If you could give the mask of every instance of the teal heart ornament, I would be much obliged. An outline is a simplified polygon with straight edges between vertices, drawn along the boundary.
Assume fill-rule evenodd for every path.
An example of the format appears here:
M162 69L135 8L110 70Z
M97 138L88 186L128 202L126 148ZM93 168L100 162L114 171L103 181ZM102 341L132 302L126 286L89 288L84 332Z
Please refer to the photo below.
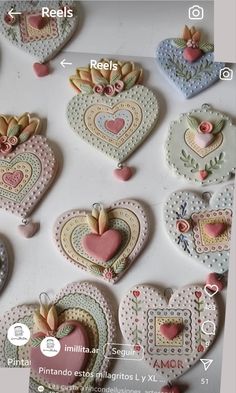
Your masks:
M201 194L191 191L178 191L171 194L166 202L164 210L164 217L166 228L171 239L175 244L185 255L202 264L208 269L214 272L221 274L228 270L230 251L231 229L232 223L233 209L234 185L228 185L213 193ZM210 199L206 197L211 195Z
M30 54L40 62L45 62L53 58L64 46L74 33L79 23L79 2L77 1L46 1L17 1L14 6L10 1L1 2L0 15L1 20L0 27L0 33L12 44ZM42 7L47 7L51 10L59 11L61 16L55 15L52 17L42 16ZM11 16L7 13L12 9L19 14ZM73 16L68 16L68 9L72 10Z
M100 64L116 68L111 70L103 70L99 71L89 67L85 69L77 69L77 74L71 77L70 81L72 85L76 90L78 94L72 98L67 107L67 117L71 127L77 135L97 149L113 159L120 165L143 143L145 139L154 128L158 118L159 108L157 99L153 93L147 88L141 85L142 77L142 70L132 63L101 59Z
M156 60L161 69L176 88L183 94L185 98L190 98L200 93L219 80L220 70L226 67L224 63L214 61L214 46L201 38L201 33L194 28L189 29L187 26L185 26L182 38L165 39L165 40L161 42L156 51Z
M186 180L196 183L202 186L226 181L234 174L236 166L236 158L235 154L236 148L236 126L232 125L232 120L226 115L215 110L205 103L200 109L196 109L184 114L180 115L179 119L171 122L165 148L168 165L175 174L182 177Z

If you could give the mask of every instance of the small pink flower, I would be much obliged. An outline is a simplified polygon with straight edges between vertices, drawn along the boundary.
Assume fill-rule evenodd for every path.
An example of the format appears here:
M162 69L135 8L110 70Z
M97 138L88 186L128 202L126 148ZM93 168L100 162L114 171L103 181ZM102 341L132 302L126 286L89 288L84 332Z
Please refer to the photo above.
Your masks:
M207 121L204 121L200 123L198 127L198 132L203 133L211 133L213 129L213 125L212 123Z
M98 94L103 94L105 86L103 85L98 84L93 87L93 91Z
M199 47L199 43L196 41L192 39L190 39L188 40L186 46L187 44L187 47L191 48L195 48L194 49Z
M195 291L195 295L198 299L201 298L202 294L202 292L200 291Z
M176 228L179 232L184 233L188 232L189 231L191 226L189 222L190 221L188 221L184 219L180 219L176 221Z
M134 345L134 349L136 352L140 352L141 348L142 347L138 344L136 344Z
M18 138L16 136L12 136L8 138L8 142L13 146L16 146L18 143Z
M202 344L199 344L197 348L197 351L200 352L204 352L204 348Z
M1 136L0 139L0 144L5 143L6 143L8 138L6 137L8 136L3 135L5 136Z
M136 297L136 298L140 296L140 291L138 290L134 290L133 293L134 297Z
M107 85L106 87L105 85L104 94L107 96L114 96L116 92L115 93L115 89L113 85Z
M12 145L10 143L6 142L7 143L2 143L0 147L0 152L4 155L5 155L9 154L12 150Z
M115 84L114 87L116 92L118 93L124 90L124 86L125 86L123 81L122 80L118 80Z
M112 280L114 272L113 271L111 268L106 268L108 269L104 269L103 276L103 277L109 281Z
M16 17L15 15L13 16L12 14L12 16L7 13L4 17L4 20L6 24L10 25L14 25L16 21Z

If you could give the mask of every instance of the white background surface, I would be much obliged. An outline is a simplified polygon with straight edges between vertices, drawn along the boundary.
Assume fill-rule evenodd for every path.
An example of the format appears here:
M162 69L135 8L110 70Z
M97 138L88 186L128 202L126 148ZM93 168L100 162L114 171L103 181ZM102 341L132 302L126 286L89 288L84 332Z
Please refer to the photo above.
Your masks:
M201 94L187 101L166 82L155 63L153 56L157 45L163 39L180 35L184 24L189 23L187 16L188 3L167 2L159 3L148 2L136 3L128 2L87 2L82 4L83 21L79 32L66 48L67 53L63 53L51 62L54 72L46 78L37 79L33 73L31 57L11 46L5 41L1 40L0 87L0 107L2 113L19 115L26 111L37 114L44 119L44 132L57 152L60 165L59 176L48 194L33 215L33 219L41 222L41 230L33 239L27 240L19 236L17 229L19 221L17 217L1 211L0 232L9 240L14 264L11 278L0 298L1 313L18 304L36 302L40 292L47 291L52 298L60 288L73 281L89 280L98 283L107 293L118 307L120 298L129 288L138 283L149 283L166 287L177 287L194 283L203 283L208 271L178 251L167 236L162 218L163 204L170 193L176 189L193 187L174 177L166 167L163 147L166 137L170 120L177 119L179 114L200 106L206 102L231 116L235 123L235 82L219 82ZM115 164L110 160L80 140L67 125L65 114L67 104L75 93L69 86L68 76L74 73L75 67L87 64L91 58L101 58L97 55L85 55L70 52L80 52L119 55L127 55L129 59L139 56L136 60L144 67L145 73L144 84L152 89L159 98L161 110L159 124L145 143L129 160L129 164L137 169L136 175L127 183L120 183L113 178L112 172ZM124 277L114 286L109 286L65 261L57 250L52 239L52 227L58 215L71 208L88 208L95 202L101 201L106 205L121 198L133 198L143 202L150 214L151 236L147 247ZM214 359L213 367L205 374L201 362L179 380L187 386L192 393L218 393L220 381L220 363L223 336L221 327L220 335L207 357ZM207 39L213 41L213 3L204 2L206 19L195 25L204 29ZM132 372L149 373L152 371L142 363L130 363L119 361L113 365L112 372ZM115 386L130 389L136 386L123 382L115 383L107 382L106 387ZM59 63L63 58L74 63L64 71ZM158 391L158 384L143 385L143 389ZM200 387L200 377L209 377L209 385ZM219 186L213 186L210 191L218 190Z

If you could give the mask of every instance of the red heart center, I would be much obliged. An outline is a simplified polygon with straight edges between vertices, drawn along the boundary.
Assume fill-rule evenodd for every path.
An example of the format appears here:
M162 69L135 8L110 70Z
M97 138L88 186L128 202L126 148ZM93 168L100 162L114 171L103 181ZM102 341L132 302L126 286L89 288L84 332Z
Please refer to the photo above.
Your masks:
M179 335L183 328L181 324L165 323L160 326L160 331L163 336L169 340L172 340Z
M114 120L109 120L105 121L105 126L107 130L115 134L117 134L121 131L125 124L125 122L123 118L117 118Z
M46 357L41 351L40 347L32 347L30 353L32 369L43 379L51 383L54 383L60 385L71 385L77 381L79 377L76 372L85 370L89 355L87 352L83 352L83 348L89 348L89 341L87 333L83 325L76 321L68 321L60 326L61 327L69 324L74 326L73 331L67 336L60 339L61 349L59 353L54 357ZM50 373L46 371L52 369L58 371L58 375L55 373ZM42 336L42 333L37 333L32 337L38 337ZM64 371L64 375L59 375L61 374L60 370Z
M44 18L40 15L30 15L28 18L28 22L30 25L32 27L39 30L43 28L45 26L46 22L46 18Z
M191 63L196 61L197 60L201 57L203 53L202 52L199 48L194 48L188 47L184 49L183 54L184 59Z
M102 235L95 234L91 234L85 235L82 239L82 245L86 252L91 256L101 261L106 262L110 260L115 254L121 243L122 239L121 234L119 231L112 229L105 231Z
M2 179L4 183L14 188L18 186L23 179L24 175L22 171L18 170L17 170L13 172L7 172L3 174Z
M226 224L224 223L209 223L204 225L204 230L207 235L212 238L215 238L223 234L226 229Z

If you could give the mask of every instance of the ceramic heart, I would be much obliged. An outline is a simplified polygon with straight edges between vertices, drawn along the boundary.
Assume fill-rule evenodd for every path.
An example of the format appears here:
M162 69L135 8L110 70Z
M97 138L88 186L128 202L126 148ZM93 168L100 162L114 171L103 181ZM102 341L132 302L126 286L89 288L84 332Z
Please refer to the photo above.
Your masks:
M27 218L41 199L52 182L56 174L56 161L54 153L48 144L46 138L35 134L38 129L40 122L39 118L31 118L29 114L23 114L20 118L0 116L0 128L1 132L0 143L0 208L13 213L23 218Z
M235 171L236 165L236 157L234 153L236 149L236 128L232 123L231 119L225 115L212 109L209 105L205 104L200 109L196 109L188 113L182 114L177 121L172 121L170 125L166 146L166 158L169 166L177 175L181 176L185 179L203 185L222 182L228 180Z
M96 70L90 67L83 69L78 68L76 75L70 77L70 82L78 94L69 103L67 109L67 116L69 123L72 128L80 137L91 145L115 160L120 163L132 154L144 140L153 129L157 121L159 111L157 99L151 91L142 85L142 70L131 62L122 62L115 60L102 59L99 63L112 67L108 70Z
M157 49L156 56L157 61L161 69L172 83L186 98L190 98L206 89L219 80L220 71L225 65L224 63L214 62L214 49L213 45L201 40L200 36L200 32L195 32L197 39L192 39L192 32L185 25L185 30L182 38L170 39L166 39L160 43ZM188 55L185 55L188 50ZM190 56L190 49L192 52Z
M67 286L58 294L52 306L47 307L41 304L40 311L36 311L35 306L22 305L14 308L1 317L0 328L0 345L2 349L0 357L0 363L2 367L14 367L14 365L8 362L9 357L21 363L22 359L26 362L31 360L31 371L29 389L30 393L37 391L39 386L43 386L45 390L59 390L66 393L69 385L74 390L80 390L100 383L110 364L109 357L109 347L104 350L106 342L115 342L115 326L111 309L103 295L96 287L88 283L75 283ZM26 345L18 347L10 343L7 338L8 327L16 323L21 323L27 325L31 332L31 339ZM48 326L55 329L54 334L61 344L61 351L54 357L46 357L39 349L46 332L41 332ZM78 378L79 371L88 371L95 376L92 378ZM56 375L57 370L70 370L72 375ZM94 353L85 352L86 348L95 348ZM76 348L84 348L84 352L79 352ZM53 369L55 373L51 374L46 371ZM69 347L69 352L65 349Z
M207 268L217 273L223 273L228 270L230 250L231 226L232 224L234 185L228 185L213 194L208 203L205 194L198 194L194 192L186 191L177 191L170 195L165 205L164 216L166 227L170 237L181 251L182 251L188 256L201 263Z
M147 216L141 205L137 202L133 200L121 200L112 204L110 208L106 210L107 220L103 230L97 227L97 215L96 211L93 216L88 212L77 210L72 210L64 213L58 218L54 227L54 235L57 247L64 257L78 267L91 273L113 284L127 271L146 243L148 232ZM111 251L110 247L114 239L106 239L102 239L103 235L111 231L117 232L115 243L117 240L117 235L119 241L116 245L116 251L110 259L105 259L101 257ZM88 235L92 236L96 235L96 246L91 254L91 248L86 248L86 240ZM99 253L96 247L100 237L101 239L101 247L99 246Z
M7 249L4 241L0 238L0 279L1 277L0 284L0 292L4 287L8 276L9 266L9 259Z
M196 286L189 286L175 291L168 301L160 290L146 285L138 285L126 294L121 301L119 309L119 321L121 330L124 337L127 342L132 345L138 345L141 350L136 354L147 363L160 381L171 382L187 371L202 358L212 344L218 327L218 309L215 300L207 295L202 287ZM160 330L161 325L168 323L174 325L182 324L182 329L176 337L170 339L163 336Z
M42 7L45 7L45 1L39 1L34 2L24 1L17 1L17 6L16 11L22 14L17 15L15 23L7 22L9 20L6 17L13 5L6 1L1 3L0 17L1 15L0 31L3 36L12 44L28 53L34 57L40 62L46 62L55 56L65 45L74 33L78 25L79 19L79 9L78 2L74 1L69 1L65 3L73 10L73 17L64 16L62 17L46 17L42 18ZM48 1L46 5L49 9L58 10L62 10L60 1Z

